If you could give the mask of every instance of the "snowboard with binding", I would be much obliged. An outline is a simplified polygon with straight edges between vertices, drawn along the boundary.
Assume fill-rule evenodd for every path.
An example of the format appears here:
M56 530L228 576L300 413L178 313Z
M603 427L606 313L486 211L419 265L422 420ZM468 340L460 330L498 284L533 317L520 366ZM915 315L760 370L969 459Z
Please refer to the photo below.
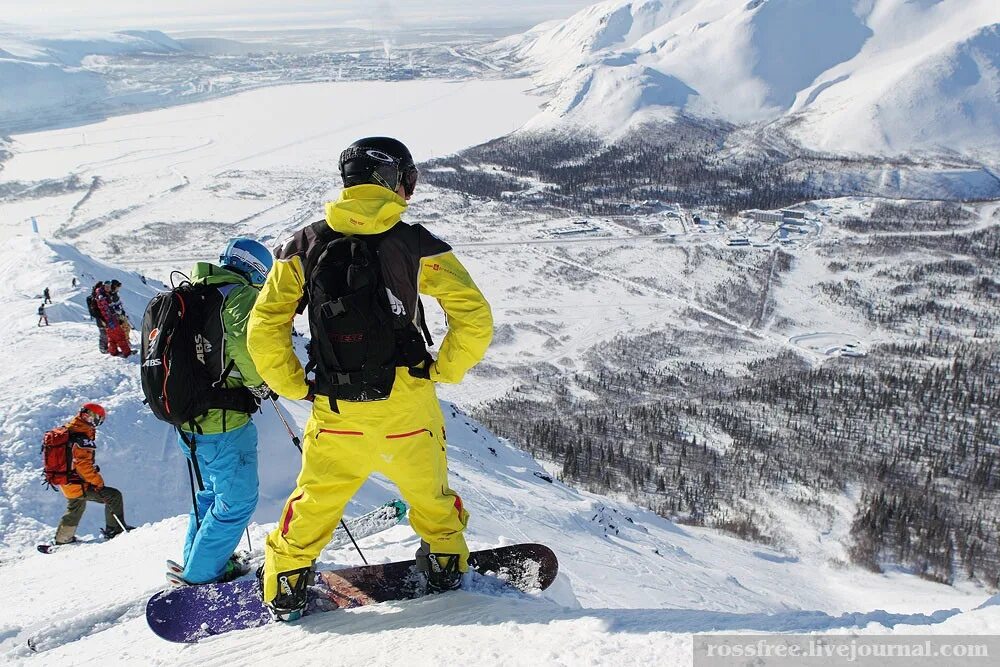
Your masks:
M146 605L147 623L156 635L169 641L181 643L194 643L204 638L235 630L259 627L275 621L261 601L256 578L249 577L226 583L194 586L164 591L153 596ZM310 587L306 616L322 612L419 597L425 594L422 575L415 571L415 560L361 566L337 570L317 570L315 584ZM469 556L470 569L482 575L493 575L508 585L525 592L547 589L553 582L558 572L557 558L549 548L540 544L520 544L473 552Z

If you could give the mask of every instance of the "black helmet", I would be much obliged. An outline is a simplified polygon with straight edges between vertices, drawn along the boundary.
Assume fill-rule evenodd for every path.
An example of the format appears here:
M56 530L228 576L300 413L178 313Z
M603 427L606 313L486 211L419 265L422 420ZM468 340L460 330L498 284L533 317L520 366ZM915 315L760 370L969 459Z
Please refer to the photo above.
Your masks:
M375 184L394 191L402 184L407 197L412 196L418 177L418 172L409 151L403 143L395 139L387 137L367 137L354 142L341 153L339 164L340 171L345 187L363 184Z

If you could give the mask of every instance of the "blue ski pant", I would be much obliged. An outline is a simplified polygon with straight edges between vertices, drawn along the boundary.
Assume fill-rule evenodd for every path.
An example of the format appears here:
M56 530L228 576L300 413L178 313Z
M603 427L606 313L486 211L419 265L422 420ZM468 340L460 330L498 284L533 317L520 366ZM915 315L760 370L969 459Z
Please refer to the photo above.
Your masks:
M252 421L242 427L225 433L200 435L185 432L185 438L194 439L196 459L205 489L196 493L198 517L191 511L183 553L184 567L181 577L191 583L204 583L218 580L224 574L227 561L239 543L258 502L257 430ZM189 462L191 451L187 444L179 437L178 442Z

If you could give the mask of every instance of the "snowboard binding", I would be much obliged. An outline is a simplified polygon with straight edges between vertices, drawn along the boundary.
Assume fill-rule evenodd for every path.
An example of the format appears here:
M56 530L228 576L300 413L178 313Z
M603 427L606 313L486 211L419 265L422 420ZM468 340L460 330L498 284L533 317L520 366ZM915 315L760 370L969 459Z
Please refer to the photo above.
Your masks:
M308 587L315 583L315 572L313 566L277 573L278 594L270 601L263 600L264 590L264 565L257 569L258 586L261 598L273 619L284 622L296 621L300 619L306 608L308 601Z

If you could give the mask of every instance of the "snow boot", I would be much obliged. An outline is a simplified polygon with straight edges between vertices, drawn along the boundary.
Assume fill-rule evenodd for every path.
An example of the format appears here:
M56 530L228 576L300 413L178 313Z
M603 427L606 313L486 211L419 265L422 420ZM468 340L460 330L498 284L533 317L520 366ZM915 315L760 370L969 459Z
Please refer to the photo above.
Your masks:
M313 584L315 575L314 568L309 567L278 573L277 577L279 594L271 601L263 601L274 619L285 622L299 620L306 608L308 600L308 586ZM260 593L263 599L263 565L257 571L257 576Z
M427 575L427 590L428 594L444 592L460 588L462 582L463 574L458 568L459 560L459 554L441 554L429 553L428 557L429 571Z
M123 531L121 527L107 528L101 529L100 533L105 540L112 540L123 532L129 532L133 530L136 527L125 524L125 529Z
M238 551L231 555L226 564L225 569L220 578L211 583L223 583L232 581L250 572L250 552ZM197 585L187 581L181 577L185 567L177 561L166 559L166 577L169 584L174 587Z
M222 576L219 580L221 582L226 582L234 580L248 573L250 569L249 553L245 551L238 551L231 555L227 561L225 570Z
M459 569L460 556L456 554L432 553L427 542L421 541L421 545L416 554L416 570L423 573L426 578L426 594L433 594L458 589L461 585L463 574Z

